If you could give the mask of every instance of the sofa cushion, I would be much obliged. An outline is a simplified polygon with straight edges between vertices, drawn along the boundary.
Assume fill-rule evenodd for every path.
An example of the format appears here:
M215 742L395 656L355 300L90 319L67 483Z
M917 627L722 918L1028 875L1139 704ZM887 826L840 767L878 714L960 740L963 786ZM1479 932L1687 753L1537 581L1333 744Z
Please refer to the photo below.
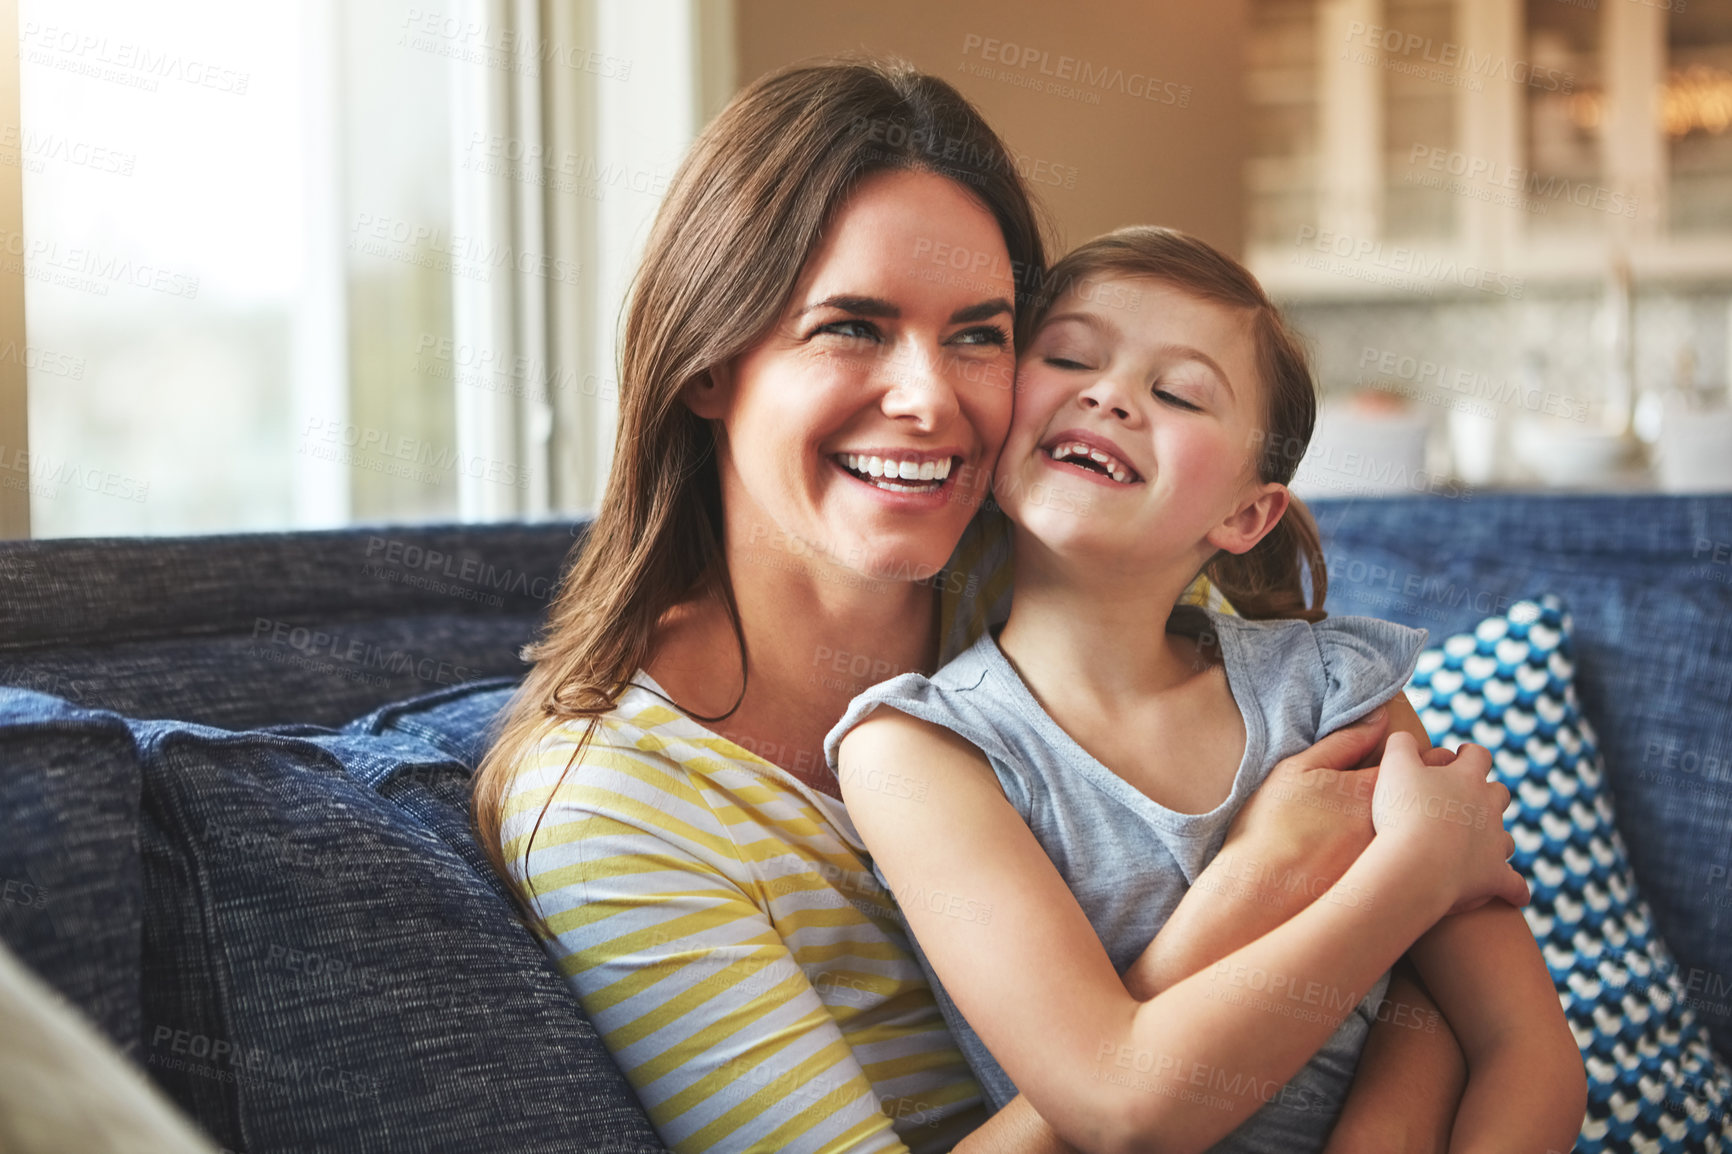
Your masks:
M437 832L506 903L515 900L476 842L470 818L470 781L493 735L495 722L518 685L515 679L498 677L425 695L381 708L343 728L345 732L403 746L403 759L350 765L351 773L427 828Z
M1555 597L1514 604L1508 612L1423 652L1407 692L1435 744L1453 749L1470 740L1493 752L1493 775L1512 792L1504 820L1517 845L1512 863L1530 883L1531 902L1522 910L1541 947L1588 1073L1589 1101L1577 1150L1584 1154L1632 1150L1702 1154L1732 1143L1732 1074L1713 1051L1671 953L1654 929L1614 822L1594 733L1575 694L1571 619Z
M54 696L0 687L0 936L25 963L92 1019L123 1052L138 1056L141 1015L139 974L143 909L138 824L141 773L134 741L124 722L112 715L79 709Z
M541 949L482 875L408 810L360 783L401 773L432 783L459 781L466 768L425 748L360 734L235 733L176 723L138 723L144 791L143 843L146 909L143 1045L145 1063L162 1086L226 1146L251 1152L328 1149L396 1151L408 1149L661 1151L631 1091Z
M1371 615L1431 630L1434 639L1469 632L1485 617L1504 614L1516 602L1553 592L1569 605L1574 618L1578 693L1595 726L1620 829L1658 930L1675 952L1687 986L1697 992L1696 1012L1711 1025L1722 1055L1732 1054L1732 713L1732 496L1551 496L1473 494L1472 499L1428 498L1314 502L1328 563L1330 612Z

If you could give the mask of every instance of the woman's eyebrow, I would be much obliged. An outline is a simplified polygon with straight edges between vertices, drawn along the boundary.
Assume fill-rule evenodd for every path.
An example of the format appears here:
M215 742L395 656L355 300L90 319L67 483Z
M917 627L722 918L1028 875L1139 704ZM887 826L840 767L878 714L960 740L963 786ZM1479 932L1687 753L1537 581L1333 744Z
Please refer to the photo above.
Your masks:
M881 298L854 294L835 294L800 309L795 315L800 316L815 310L828 307L862 316L892 319L900 317L900 309L892 303Z
M855 294L835 294L800 309L795 315L801 316L808 312L827 307L865 317L896 319L901 316L901 310L891 302L877 297ZM957 324L983 320L1002 314L1014 315L1014 308L1007 299L1000 297L987 300L958 309L950 317L948 323Z
M985 301L959 309L950 316L950 323L955 324L984 320L1000 314L1013 314L1014 310L1009 301L1001 297Z

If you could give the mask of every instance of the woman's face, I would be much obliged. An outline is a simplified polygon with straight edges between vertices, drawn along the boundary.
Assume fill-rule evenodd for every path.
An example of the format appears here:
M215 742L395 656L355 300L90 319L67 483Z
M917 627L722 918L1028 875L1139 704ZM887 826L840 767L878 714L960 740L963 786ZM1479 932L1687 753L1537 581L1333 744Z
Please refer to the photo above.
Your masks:
M1014 376L1014 286L1006 245L995 217L958 183L923 171L891 171L868 176L841 207L803 269L787 308L765 338L688 391L687 403L701 416L718 421L718 458L727 528L737 545L775 566L786 554L829 561L880 580L923 580L944 565L985 491L1011 419Z

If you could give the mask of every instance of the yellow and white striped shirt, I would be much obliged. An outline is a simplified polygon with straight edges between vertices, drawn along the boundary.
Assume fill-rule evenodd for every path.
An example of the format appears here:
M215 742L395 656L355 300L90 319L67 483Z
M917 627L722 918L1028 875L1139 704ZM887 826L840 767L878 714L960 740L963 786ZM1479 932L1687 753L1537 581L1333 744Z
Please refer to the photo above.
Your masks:
M552 799L525 862L529 834L583 734L582 722L556 726L516 775L507 803L503 845L520 889L525 876L556 939L548 946L669 1147L677 1151L903 1151L936 1141L941 1121L980 1102L980 1091L946 1028L890 900L865 863L861 844L839 803L669 707L642 675L608 714Z
M514 776L506 801L502 843L515 885L530 896L556 937L546 944L666 1142L676 1152L788 1151L827 1154L943 1148L955 1136L940 1124L982 1101L981 1093L944 1023L890 896L870 871L863 845L839 802L680 713L641 672L573 762L585 723L554 725ZM945 573L940 573L942 649L947 660L1005 615L1010 590L1008 525L1000 515L974 520ZM1213 590L1201 583L1191 596L1206 602Z

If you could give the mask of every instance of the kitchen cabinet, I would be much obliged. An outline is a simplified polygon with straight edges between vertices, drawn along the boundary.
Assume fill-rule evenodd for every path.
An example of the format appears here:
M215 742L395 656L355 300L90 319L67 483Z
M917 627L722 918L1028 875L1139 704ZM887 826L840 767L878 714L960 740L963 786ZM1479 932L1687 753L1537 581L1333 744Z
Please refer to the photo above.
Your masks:
M1248 263L1275 295L1294 301L1343 299L1508 298L1623 278L1687 286L1732 282L1732 3L1727 0L1252 0L1246 73L1252 130L1246 174Z

